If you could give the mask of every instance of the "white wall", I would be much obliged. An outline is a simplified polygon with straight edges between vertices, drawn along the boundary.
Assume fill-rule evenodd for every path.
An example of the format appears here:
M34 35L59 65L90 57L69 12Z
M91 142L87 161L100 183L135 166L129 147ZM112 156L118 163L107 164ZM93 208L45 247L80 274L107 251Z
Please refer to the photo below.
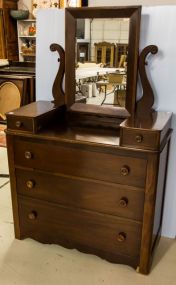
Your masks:
M52 86L57 73L59 67L58 58L59 57L57 52L50 52L50 44L55 43L60 44L64 49L65 45L65 10L53 9L49 9L42 9L38 11L37 18L37 26L36 31L37 29L36 56L36 96L37 100L53 100L52 93Z
M148 7L143 8L142 13L141 33L140 48L141 49L150 44L156 44L159 48L159 53L152 58L149 65L150 74L151 76L156 97L155 104L156 109L160 110L173 111L173 116L172 125L174 130L172 135L168 171L168 175L166 191L166 196L164 212L163 235L171 237L175 237L176 233L176 185L175 181L176 169L176 152L175 148L176 140L176 92L175 86L176 70L176 42L175 38L176 32L176 23L175 19L176 15L176 6L168 7L170 6L162 6L160 7Z
M173 125L174 131L172 137L170 156L169 163L164 214L163 235L170 237L175 237L176 233L176 186L175 182L176 168L176 152L174 146L176 143L176 93L175 89L176 67L176 42L175 38L176 32L176 23L175 19L176 15L176 6L158 6L154 7L144 7L142 11L141 36L140 49L150 44L156 44L159 48L159 53L149 60L149 67L156 99L155 106L158 110L173 111ZM63 44L64 42L64 30L63 26L64 20L64 16L59 9L53 14L52 10L45 11L43 10L38 18L37 52L37 99L51 99L51 88L57 69L57 57L50 52L49 51L49 45L54 41ZM99 6L102 6L102 3L110 5L110 1L103 1L93 1L95 5L99 2ZM116 5L116 1L111 0L112 5ZM133 1L139 4L140 1ZM124 6L127 1L123 1ZM167 1L171 3L175 1ZM117 1L121 4L122 1Z

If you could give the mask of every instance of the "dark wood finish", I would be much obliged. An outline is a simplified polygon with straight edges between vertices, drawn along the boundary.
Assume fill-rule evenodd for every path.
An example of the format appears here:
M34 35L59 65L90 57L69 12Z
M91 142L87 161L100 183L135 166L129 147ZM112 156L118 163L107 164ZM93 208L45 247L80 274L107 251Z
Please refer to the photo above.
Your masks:
M164 139L169 136L168 130L171 123L172 114L168 112L162 113L164 112L153 112L150 117L150 113L149 115L148 113L150 120L147 120L148 116L145 121L143 117L141 121L136 116L134 120L129 119L124 121L121 125L120 132L121 132L120 139L120 145L128 147L139 148L153 150L162 149L163 147L163 143L162 143Z
M77 62L81 62L85 63L84 62L89 60L89 43L87 42L88 43L84 42L77 42ZM84 57L80 56L81 53L84 53Z
M15 139L15 164L31 168L36 168L47 171L61 173L73 176L78 176L92 179L96 179L102 181L107 181L115 183L128 184L139 187L144 187L145 181L146 161L143 159L131 157L126 157L84 150L68 147L66 144L65 146L51 145L49 146L45 144L30 142L27 140ZM47 164L43 160L43 166L41 161L47 152L51 154L47 158ZM124 176L123 169L124 167L128 168L129 172ZM30 159L26 159L25 155L28 151L31 155ZM86 160L84 167L82 167L82 163ZM103 168L101 167L104 163L105 160L106 162ZM79 161L77 159L79 155ZM75 165L75 160L76 162L76 168Z
M42 242L57 243L70 248L76 248L82 251L96 254L111 261L128 264L134 267L138 267L141 273L148 273L154 246L153 228L155 217L155 205L157 189L164 189L164 181L158 182L158 172L162 165L166 163L166 158L159 160L161 144L167 147L169 135L168 134L171 116L166 113L161 113L162 121L158 118L153 126L153 132L157 131L159 120L161 126L159 145L154 143L156 150L150 150L146 145L140 146L138 148L119 146L118 133L114 130L90 129L85 128L71 129L67 126L67 122L59 119L61 126L45 129L34 134L10 129L8 124L8 146L13 196L13 206L16 237L20 238L31 237ZM29 117L32 110L30 104L12 115L8 114L9 119L15 120L15 115L21 116L25 113ZM162 204L157 216L161 219L162 215ZM37 108L33 108L33 113L37 115ZM113 236L117 243L117 251L113 240ZM47 158L47 162L44 158L47 153L51 154ZM159 235L159 231L155 237L155 241ZM144 132L143 128L138 130ZM163 176L166 168L162 172Z
M109 7L93 8L89 7L85 8L70 8L66 9L66 73L66 85L65 89L67 100L67 107L70 108L75 102L75 43L76 19L83 18L125 18L123 17L130 18L129 42L128 51L128 58L127 81L127 88L126 92L127 96L125 109L132 115L134 114L136 97L137 68L138 58L139 32L141 7L137 6L138 7L132 6L134 7ZM98 114L102 107L100 106L93 106L92 114ZM82 112L86 112L86 109L89 108L85 103L82 107ZM113 111L116 107L112 106L111 108ZM105 117L109 117L109 116L105 114Z
M79 208L87 209L108 214L124 217L140 221L142 220L143 212L144 191L140 188L129 186L105 182L101 182L97 180L88 179L81 177L75 177L67 175L54 175L48 172L27 170L20 168L16 168L17 186L17 192L22 195L56 203L63 205ZM68 200L68 195L71 198Z
M64 105L65 103L65 94L63 90L63 80L65 69L65 52L63 48L59 45L57 44L53 44L50 46L50 50L53 51L57 51L60 57L58 60L60 63L58 72L54 81L53 87L52 89L54 100L55 105L60 106Z
M86 210L74 209L44 202L41 202L37 200L19 197L19 214L25 218L20 220L22 230L21 234L21 238L28 237L32 237L43 242L49 242L60 243L63 245L74 248L80 245L85 248L88 252L92 252L94 248L104 252L112 253L117 256L117 262L119 259L118 255L125 255L138 258L140 247L141 223L133 221L124 220L120 218L89 211ZM117 236L121 233L125 233L126 237L125 241L119 241ZM31 218L27 217L31 213Z
M6 57L5 54L6 56L5 45L5 39L4 26L3 15L3 11L4 10L0 9L0 58L4 58Z
M9 65L4 67L1 67L0 70L0 74L5 74L22 75L29 75L34 77L35 79L35 63L33 62L25 62L13 61L9 61Z
M140 55L139 60L139 72L141 80L143 91L143 95L141 99L137 102L136 112L137 116L140 121L146 121L147 119L149 120L152 113L153 112L152 107L154 103L154 96L153 91L150 84L148 79L147 76L145 68L146 62L146 57L147 57L149 53L154 54L155 54L159 51L158 50L157 46L153 45L150 45L143 49L143 50Z
M149 272L153 254L161 232L165 187L166 182L168 151L171 133L171 114L167 112L151 112L148 106L149 113L145 121L142 116L137 116L133 111L135 97L131 97L130 106L120 111L120 117L116 116L117 109L113 107L113 112L107 108L96 113L96 108L92 112L91 107L85 111L71 101L73 97L67 94L66 106L58 106L50 102L35 102L7 114L7 141L15 232L15 237L19 239L30 237L44 243L55 243L70 248L75 248L83 252L95 254L112 262L127 264L137 269L137 271L145 274ZM79 9L68 9L66 17L70 24L66 36L73 40L75 19L81 17L90 17L90 11L94 12L91 16L106 17L108 12L110 17L117 15L117 8L87 8L82 15ZM126 8L118 8L118 17L131 17L130 34L136 31L136 25L139 20L138 14L141 9ZM133 47L129 46L129 52L134 58L130 70L134 72L129 90L133 95L136 88L136 80L138 32L137 27L137 36ZM70 62L66 59L67 69L69 64L70 72L67 73L66 89L72 91L74 86L74 70L73 57L74 49L71 49L71 42L67 40L70 45L65 51L70 52ZM86 117L87 122L94 121L92 128L88 124L76 126L71 122L77 112L79 119ZM115 120L121 120L120 131L114 128ZM127 120L125 114L129 115L130 109L132 115Z
M1 9L0 18L0 31L2 34L0 33L0 57L2 58L6 58L10 60L18 60L18 48L17 29L17 25L16 20L13 19L10 15L10 10L12 9L16 10L17 8L17 0L1 0L0 3L0 11Z
M38 101L36 102L31 104L27 106L24 106L19 109L15 110L12 112L10 112L10 117L8 113L7 116L7 123L10 129L16 131L14 130L19 130L25 132L36 133L50 123L56 118L57 110L58 110L54 103L49 102L45 101ZM30 105L30 109L28 108ZM30 110L30 112L27 111Z

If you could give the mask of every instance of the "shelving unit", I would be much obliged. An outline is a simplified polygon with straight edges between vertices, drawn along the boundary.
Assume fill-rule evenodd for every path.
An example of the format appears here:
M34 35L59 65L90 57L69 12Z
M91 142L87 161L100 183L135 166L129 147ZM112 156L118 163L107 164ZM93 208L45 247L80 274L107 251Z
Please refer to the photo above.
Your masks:
M35 54L36 38L36 34L32 35L29 34L29 29L32 25L36 25L36 20L34 19L28 19L26 20L19 20L17 21L18 39L18 45L19 57L19 61L30 61L35 62Z

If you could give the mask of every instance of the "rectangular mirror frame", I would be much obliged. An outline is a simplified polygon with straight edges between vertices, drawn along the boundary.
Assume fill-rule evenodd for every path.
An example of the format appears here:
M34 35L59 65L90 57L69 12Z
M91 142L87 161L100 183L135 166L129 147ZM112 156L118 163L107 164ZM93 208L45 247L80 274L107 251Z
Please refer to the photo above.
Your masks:
M65 85L66 103L68 111L72 111L80 113L97 114L103 115L109 117L125 117L129 113L132 117L135 111L136 97L137 76L138 66L138 52L139 44L140 26L141 10L141 6L130 6L126 7L97 7L75 8L67 8L65 17L66 23L66 43L65 50L66 54L65 65ZM76 88L75 77L75 50L76 28L76 20L82 18L129 18L129 36L128 59L127 77L126 100L126 104L125 108L121 108L112 106L91 106L92 105L87 106L86 104L75 103L75 92Z

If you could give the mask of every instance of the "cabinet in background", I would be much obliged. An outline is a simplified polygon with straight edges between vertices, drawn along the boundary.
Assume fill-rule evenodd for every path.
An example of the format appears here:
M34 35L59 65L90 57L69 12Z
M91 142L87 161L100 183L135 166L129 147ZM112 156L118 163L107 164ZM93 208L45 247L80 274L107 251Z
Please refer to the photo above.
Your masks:
M10 60L17 60L18 58L18 46L17 29L16 20L12 19L10 15L10 10L13 9L17 9L17 0L10 0L6 1L2 0L0 2L0 58L6 58Z
M18 20L17 24L18 30L18 43L19 57L19 61L30 61L35 62L36 46L36 20L34 19L29 19L25 20Z

